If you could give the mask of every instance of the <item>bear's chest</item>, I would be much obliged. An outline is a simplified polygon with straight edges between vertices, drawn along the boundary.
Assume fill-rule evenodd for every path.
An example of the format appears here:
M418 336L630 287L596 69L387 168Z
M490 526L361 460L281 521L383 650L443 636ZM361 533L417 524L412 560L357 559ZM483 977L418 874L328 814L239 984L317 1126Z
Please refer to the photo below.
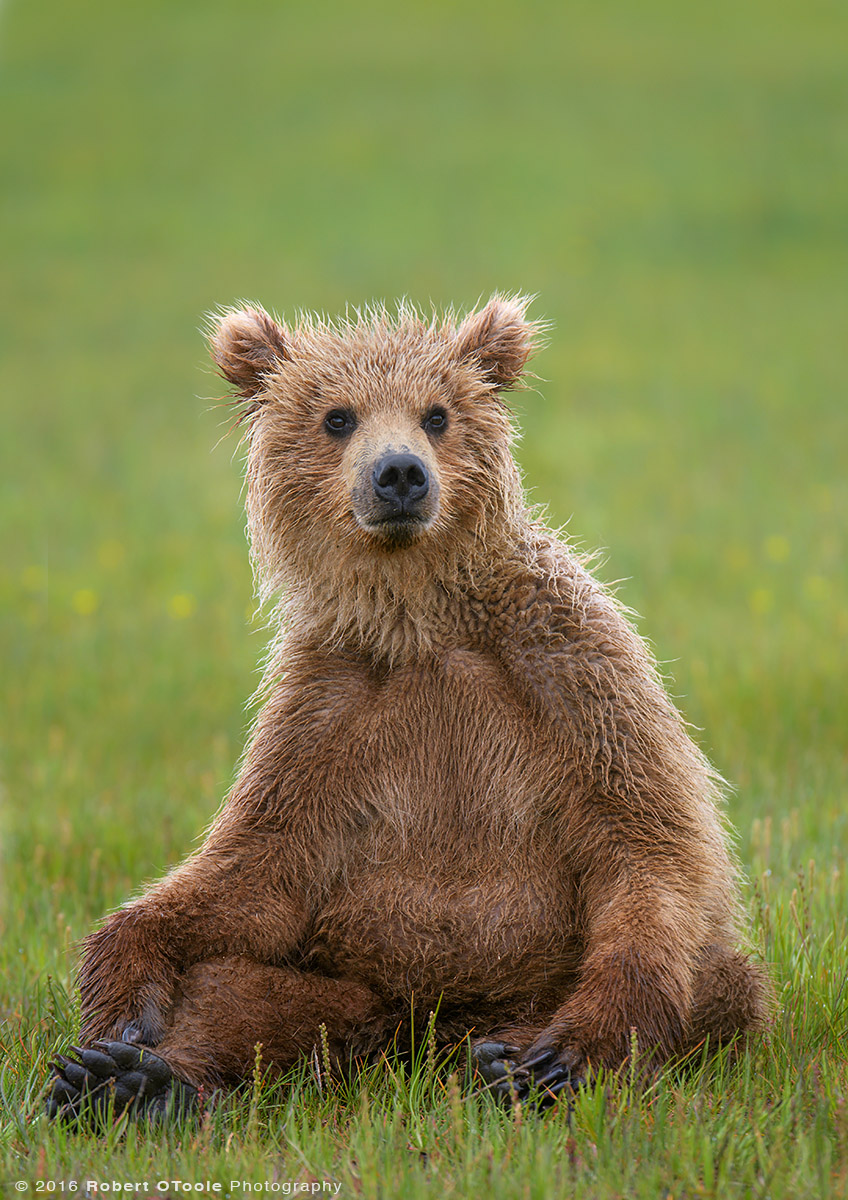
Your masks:
M444 990L468 999L479 994L538 992L543 982L537 975L573 971L575 916L574 887L560 840L555 836L556 812L565 773L561 752L498 665L482 655L457 651L436 662L391 672L372 689L357 718L357 745L333 756L333 780L359 814L316 915L308 952L325 970L357 977L384 988L402 981L411 992L436 997Z
M491 656L476 652L456 649L435 659L386 672L358 692L338 721L341 737L326 748L335 784L365 819L371 844L369 854L378 861L393 854L396 846L438 844L445 855L480 839L498 846L532 836L539 822L557 806L569 768L549 721L540 715L512 679Z

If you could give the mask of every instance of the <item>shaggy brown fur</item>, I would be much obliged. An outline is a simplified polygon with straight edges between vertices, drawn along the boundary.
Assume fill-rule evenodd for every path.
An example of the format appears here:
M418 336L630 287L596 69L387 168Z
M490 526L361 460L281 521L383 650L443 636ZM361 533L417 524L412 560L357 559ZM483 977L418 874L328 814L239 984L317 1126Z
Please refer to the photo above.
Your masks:
M621 610L569 547L528 513L511 449L511 421L499 392L517 384L537 333L521 300L497 297L464 319L424 320L412 310L365 312L338 326L306 319L289 331L258 308L229 312L217 319L211 341L214 360L242 397L249 453L247 506L255 565L263 597L279 596L279 623L265 682L266 698L235 787L199 851L88 937L80 976L85 1038L134 1038L156 1050L186 1081L206 1085L235 1082L251 1070L256 1042L280 1069L312 1049L323 1020L336 1058L384 1048L411 1011L438 1010L437 1034L446 1041L472 1031L515 1043L519 1063L552 1048L553 1060L580 1074L596 1066L617 1067L629 1054L632 1029L655 1061L759 1026L767 987L759 969L740 953L734 874L717 808L719 785L663 689L650 655ZM415 511L396 519L378 496L377 469L389 454L413 456L430 482Z

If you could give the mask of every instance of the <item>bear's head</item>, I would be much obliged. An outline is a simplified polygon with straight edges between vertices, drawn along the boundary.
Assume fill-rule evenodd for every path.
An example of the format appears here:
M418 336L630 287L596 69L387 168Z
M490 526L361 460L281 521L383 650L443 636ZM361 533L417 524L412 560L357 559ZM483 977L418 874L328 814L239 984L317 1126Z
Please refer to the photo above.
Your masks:
M304 318L289 330L257 306L228 311L215 318L210 345L216 365L240 396L248 440L247 505L253 551L263 594L306 587L314 594L323 580L338 595L387 589L398 601L426 580L443 582L490 541L494 529L522 510L521 486L511 452L511 420L499 394L519 382L539 328L526 317L526 299L495 296L483 308L458 321L452 317L426 319L403 304L394 317L381 308L360 313L340 324Z

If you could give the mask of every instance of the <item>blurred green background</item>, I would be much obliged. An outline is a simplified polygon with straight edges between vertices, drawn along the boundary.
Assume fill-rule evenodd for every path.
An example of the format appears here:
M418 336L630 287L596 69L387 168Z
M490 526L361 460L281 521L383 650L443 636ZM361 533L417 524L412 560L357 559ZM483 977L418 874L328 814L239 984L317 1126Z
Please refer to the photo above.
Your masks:
M101 912L186 852L227 789L241 745L265 634L254 613L240 502L240 461L198 329L208 309L250 297L291 317L299 307L334 312L379 297L468 306L498 288L538 293L532 312L553 322L549 346L537 357L538 388L514 399L525 433L520 452L530 492L582 546L604 548L602 574L636 610L702 743L737 789L729 806L748 870L770 869L787 887L810 856L831 873L846 843L848 593L845 568L848 125L845 4L627 2L502 4L180 0L135 5L8 1L0 13L2 461L3 775L8 1013L45 970L67 979L67 948Z

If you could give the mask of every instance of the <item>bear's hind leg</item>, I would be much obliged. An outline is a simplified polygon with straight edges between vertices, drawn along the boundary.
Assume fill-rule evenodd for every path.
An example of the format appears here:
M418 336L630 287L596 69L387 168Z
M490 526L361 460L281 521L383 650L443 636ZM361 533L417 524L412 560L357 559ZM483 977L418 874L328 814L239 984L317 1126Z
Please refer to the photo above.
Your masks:
M136 1111L164 1112L170 1107L189 1107L198 1091L236 1084L250 1075L255 1065L257 1044L261 1044L261 1063L283 1073L321 1042L321 1024L326 1026L331 1061L344 1067L350 1058L369 1055L390 1040L395 1025L381 1001L368 989L352 981L336 980L291 968L266 967L244 958L227 958L194 965L183 975L164 1038L154 1049L122 1042L100 1042L76 1051L79 1061L62 1056L56 1064L47 1104L48 1115L75 1118L87 1093L92 1100L91 1111L103 1114L111 1103L115 1114L135 1103Z
M763 1027L769 1009L770 991L767 977L763 970L743 954L719 945L711 945L702 952L694 980L689 1042L692 1049L705 1043L715 1049L739 1036L755 1032Z

